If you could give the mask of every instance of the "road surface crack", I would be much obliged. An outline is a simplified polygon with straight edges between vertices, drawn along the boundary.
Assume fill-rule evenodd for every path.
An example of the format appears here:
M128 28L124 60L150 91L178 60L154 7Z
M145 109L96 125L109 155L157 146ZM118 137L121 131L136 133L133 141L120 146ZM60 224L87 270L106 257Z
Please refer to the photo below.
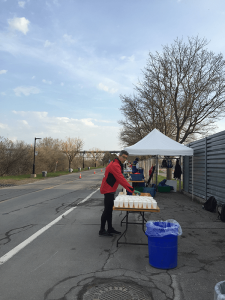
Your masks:
M11 236L20 233L29 229L36 225L37 224L31 224L29 225L28 225L21 227L9 230L9 231L5 233L5 237L0 239L0 245L4 245L9 243L11 240ZM6 242L3 242L4 241Z

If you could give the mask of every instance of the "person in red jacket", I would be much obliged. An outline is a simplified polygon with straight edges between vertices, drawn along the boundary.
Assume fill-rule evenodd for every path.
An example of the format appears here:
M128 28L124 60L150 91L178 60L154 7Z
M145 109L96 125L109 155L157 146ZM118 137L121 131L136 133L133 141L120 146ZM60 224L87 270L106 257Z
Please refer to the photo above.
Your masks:
M152 178L155 170L155 166L151 165L153 166L149 169L149 177L148 181L146 185L146 187L149 185Z
M99 236L106 236L111 237L115 234L120 234L121 232L116 231L112 226L112 213L114 202L114 196L119 184L123 186L127 190L132 193L134 189L126 180L123 175L123 164L126 160L128 156L128 151L122 150L117 158L116 158L106 167L105 172L100 189L101 194L104 194L104 210L101 217L101 227L99 232ZM105 228L106 220L108 225L108 229L106 232Z

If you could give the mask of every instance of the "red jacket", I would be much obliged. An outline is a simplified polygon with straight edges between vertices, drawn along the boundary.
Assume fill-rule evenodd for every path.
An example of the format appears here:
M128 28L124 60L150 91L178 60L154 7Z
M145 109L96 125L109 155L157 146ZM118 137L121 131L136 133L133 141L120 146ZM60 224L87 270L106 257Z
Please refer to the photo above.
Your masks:
M135 189L131 186L130 185L124 177L122 173L122 169L123 167L121 163L117 157L114 161L110 162L110 163L106 168L105 172L100 189L101 194L111 193L116 192L117 189L119 184L123 186L124 188L130 192L133 192L134 190Z
M153 170L153 166L152 166L149 171L149 177L151 175Z

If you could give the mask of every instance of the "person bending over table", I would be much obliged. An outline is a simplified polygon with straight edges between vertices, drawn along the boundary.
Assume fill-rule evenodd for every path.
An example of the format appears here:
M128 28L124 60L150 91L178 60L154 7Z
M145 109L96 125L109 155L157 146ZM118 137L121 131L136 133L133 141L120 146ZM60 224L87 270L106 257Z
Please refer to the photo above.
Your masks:
M119 154L118 158L116 158L106 167L105 172L100 189L100 193L104 195L104 210L101 217L101 227L99 232L99 236L106 236L111 237L115 234L121 234L121 232L115 230L112 226L112 214L114 202L114 196L119 184L123 186L127 190L132 193L134 192L134 188L127 182L123 175L123 164L127 159L128 155L128 151L122 150ZM106 220L108 225L108 229L106 232L105 228Z

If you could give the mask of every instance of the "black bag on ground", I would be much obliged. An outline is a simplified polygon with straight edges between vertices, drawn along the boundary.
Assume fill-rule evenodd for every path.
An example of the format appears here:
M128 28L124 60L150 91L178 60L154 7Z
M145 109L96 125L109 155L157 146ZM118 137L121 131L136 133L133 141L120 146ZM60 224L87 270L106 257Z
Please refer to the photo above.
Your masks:
M225 222L225 204L221 204L223 205L218 205L217 209L218 213L218 219L219 219L223 222Z
M214 196L213 196L209 197L209 199L203 204L202 208L208 211L213 212L215 211L217 206L217 202Z

